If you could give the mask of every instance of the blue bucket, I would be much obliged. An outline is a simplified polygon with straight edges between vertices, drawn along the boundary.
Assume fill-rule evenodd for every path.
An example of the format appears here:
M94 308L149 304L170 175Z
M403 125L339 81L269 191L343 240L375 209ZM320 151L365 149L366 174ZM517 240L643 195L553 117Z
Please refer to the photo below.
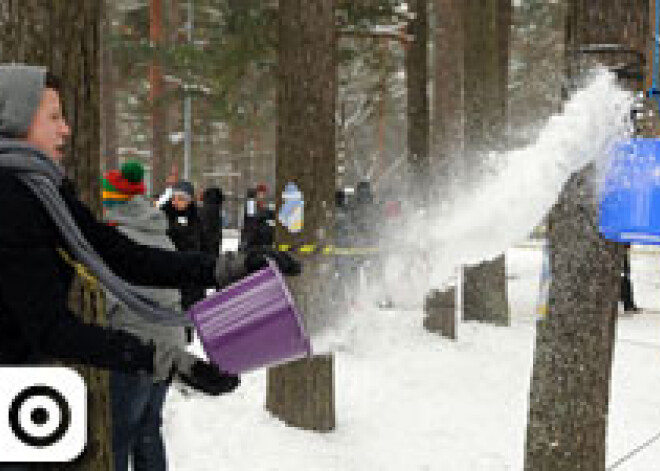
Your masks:
M636 138L618 143L615 147L611 167L607 174L601 191L600 210L600 232L607 239L618 242L652 245L660 245L660 140Z

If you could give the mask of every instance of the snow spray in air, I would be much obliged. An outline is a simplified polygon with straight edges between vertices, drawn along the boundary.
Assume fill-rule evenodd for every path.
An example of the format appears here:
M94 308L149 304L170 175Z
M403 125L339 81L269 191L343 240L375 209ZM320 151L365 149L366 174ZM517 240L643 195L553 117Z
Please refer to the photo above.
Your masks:
M435 202L425 216L407 215L396 231L382 240L396 241L396 245L384 245L377 279L370 279L369 288L358 294L358 305L366 306L385 299L391 300L395 306L416 304L420 309L425 294L432 288L439 288L446 284L460 266L477 264L497 257L510 247L526 238L550 210L570 176L593 161L601 168L606 167L610 148L613 142L626 136L632 95L619 87L613 74L600 69L564 106L562 112L550 118L534 142L523 148L483 156L492 166L493 170L476 182L458 189L448 202ZM328 332L319 332L316 349L333 344ZM350 319L355 313L348 313L345 318ZM338 327L335 321L331 327Z

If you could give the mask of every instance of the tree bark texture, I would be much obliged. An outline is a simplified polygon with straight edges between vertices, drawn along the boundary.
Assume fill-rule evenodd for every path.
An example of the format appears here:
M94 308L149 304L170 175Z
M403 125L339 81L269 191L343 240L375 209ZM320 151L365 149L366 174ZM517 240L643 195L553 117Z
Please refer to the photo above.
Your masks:
M5 0L0 7L0 23L3 27L3 41L0 55L2 62L20 62L46 66L62 79L63 89L61 95L67 120L72 130L69 148L64 163L68 175L76 182L82 199L99 214L100 206L99 165L100 161L99 72L99 33L102 3L93 1L75 2L68 0ZM107 372L86 367L78 369L84 376L89 392L88 410L89 430L87 447L81 458L72 463L59 466L49 465L47 469L72 469L90 471L105 471L112 468L108 383ZM103 304L96 292L78 287L72 291L73 309L87 322L105 323L105 314L102 308Z
M162 0L150 0L150 36L151 44L155 49L149 71L151 110L152 145L151 150L151 172L152 194L160 194L165 189L165 181L170 170L167 157L167 143L168 135L167 122L168 110L163 101L163 96L165 92L164 67L159 57L159 52L158 48L163 46L165 41L163 18L163 5Z
M436 157L437 183L439 195L447 195L451 182L457 178L462 158L462 147L464 131L463 126L463 52L463 0L436 0L435 62L434 101L434 153Z
M429 145L430 123L428 87L429 72L428 61L428 0L413 0L410 4L411 10L416 16L410 24L408 33L414 38L407 48L405 59L407 98L407 107L408 161L412 176L411 195L412 199L424 206L428 200L430 167L429 160Z
M336 44L334 0L279 0L279 33L277 109L277 158L276 181L278 203L282 203L281 194L287 182L294 182L304 195L304 227L300 233L292 234L279 225L276 235L278 243L330 243L333 234L335 175L335 104L337 91ZM333 364L333 356L325 355L303 360L284 366L269 369L266 408L288 424L308 430L329 431L335 427ZM288 282L292 293L310 331L314 331L329 320L328 308L332 266L320 257L314 260L306 259L303 275Z
M598 217L593 170L586 170L573 177L566 187L549 220L552 278L547 319L538 322L533 372L531 384L525 467L529 471L557 471L569 469L601 471L605 469L605 445L615 318L622 264L620 247L601 238L598 232Z
M463 0L436 0L435 11L434 49L435 53L433 122L433 156L432 168L433 180L429 189L429 197L438 201L447 201L450 197L452 188L458 181L462 166L463 120L463 12ZM456 339L456 327L454 322L448 324L449 317L454 315L454 301L446 302L453 296L454 288L444 292L434 289L427 294L424 305L424 326L426 330Z
M430 332L436 333L442 336L453 340L457 339L455 312L456 307L455 303L456 291L456 287L452 287L443 292L436 290L431 290L427 295L424 301L424 309L425 315L423 323L425 329Z
M465 0L464 5L464 76L465 130L465 166L468 179L477 178L484 169L484 159L488 152L502 148L506 127L506 108L508 65L508 53L509 33L502 30L510 28L510 0ZM463 314L464 319L491 322L498 325L509 325L509 314L504 255L492 261L464 269Z
M101 33L101 58L100 65L101 69L100 80L101 93L100 97L101 101L101 160L106 169L115 169L119 167L118 148L118 143L116 93L118 78L117 68L114 63L111 42L111 22L113 17L112 12L113 5L108 0L104 0L103 15Z
M538 323L533 373L531 382L529 415L526 445L525 469L531 471L556 471L568 469L602 471L606 470L606 437L611 373L623 251L623 246L603 240L598 233L598 198L592 165L571 178L549 217L549 235L552 279L550 288L548 317ZM647 30L642 18L649 8L645 1L571 0L567 4L566 40L568 81L572 83L583 67L572 52L584 44L621 44L643 49ZM600 60L611 64L616 58L606 57Z

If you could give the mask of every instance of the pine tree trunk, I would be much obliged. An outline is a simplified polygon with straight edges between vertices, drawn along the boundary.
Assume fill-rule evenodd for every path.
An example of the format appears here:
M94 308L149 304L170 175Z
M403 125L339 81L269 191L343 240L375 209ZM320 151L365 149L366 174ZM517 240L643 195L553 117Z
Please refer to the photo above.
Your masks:
M621 266L621 247L605 241L599 236L597 226L598 216L592 169L582 172L570 181L550 216L549 229L552 280L551 284L548 317L538 323L534 365L531 385L525 468L530 471L556 471L574 469L601 471L605 469L605 445L615 316L619 292Z
M531 471L557 471L571 469L602 471L606 470L606 439L611 372L623 252L623 246L603 240L598 233L598 211L595 172L593 164L573 177L566 186L549 219L549 235L552 277L547 318L538 323L533 373L531 382L526 446L525 469ZM579 65L571 53L583 44L618 43L643 49L646 26L636 24L648 7L645 1L621 2L583 1L573 0L568 3L566 28L567 68L569 83L579 74Z
M439 176L436 183L441 197L447 196L451 182L457 178L459 171L458 166L461 160L464 130L463 125L464 106L463 97L463 11L464 5L463 0L436 0L435 66L434 105L434 153L437 157L437 172Z
M334 0L279 0L279 41L277 107L277 159L276 182L279 204L285 184L295 182L303 194L305 203L304 227L301 233L291 234L280 226L276 235L278 243L330 243L332 235L334 191L335 187L335 104L337 91L336 43ZM285 366L269 369L266 408L288 424L308 430L329 431L335 428L333 355L324 355L302 360ZM292 293L309 329L313 331L328 322L329 290L332 266L320 257L314 260L306 259L303 275L289 282Z
M101 71L100 75L101 99L101 157L106 169L115 169L119 167L118 149L116 92L118 77L117 69L114 63L112 47L110 43L111 29L111 24L113 17L113 4L108 0L103 0L103 15L101 31L101 59L100 63Z
M49 70L62 78L63 84L62 96L67 120L72 130L71 145L64 162L68 176L76 182L82 199L96 211L100 212L99 166L100 161L99 74L99 33L101 13L101 2L72 2L68 0L6 0L0 9L0 23L3 27L3 46L0 51L2 62L14 61L47 66ZM107 372L92 368L77 368L84 376L89 392L88 411L88 444L84 453L75 463L59 466L49 465L49 469L70 469L90 471L106 471L112 468L108 381ZM73 309L87 322L105 323L103 303L94 292L77 287L72 291Z
M444 202L450 197L452 185L458 180L462 153L463 117L463 0L436 0L435 7L436 28L435 32L434 113L433 125L435 165L435 178L430 189L430 197ZM424 305L424 327L429 331L451 338L456 339L454 287L444 292L435 289L428 292Z
M506 126L506 80L508 69L508 53L501 49L508 48L508 35L501 30L510 26L510 9L504 8L506 2L502 0L465 0L464 5L464 78L466 166L468 178L477 178L482 169L487 152L501 148ZM463 316L465 320L477 320L502 325L509 325L509 314L504 255L492 261L464 269Z
M425 205L428 201L430 167L429 160L429 142L430 126L428 85L428 0L414 0L409 3L411 12L415 14L415 18L409 26L409 34L414 38L407 48L405 60L407 99L407 108L408 162L412 172L412 188L411 197L417 204Z
M152 58L149 73L151 108L152 143L151 150L151 186L153 195L161 193L164 189L169 168L167 160L167 109L163 101L163 96L165 91L164 74L164 68L157 51ZM163 7L162 0L150 0L150 38L152 45L158 48L163 46L164 42Z

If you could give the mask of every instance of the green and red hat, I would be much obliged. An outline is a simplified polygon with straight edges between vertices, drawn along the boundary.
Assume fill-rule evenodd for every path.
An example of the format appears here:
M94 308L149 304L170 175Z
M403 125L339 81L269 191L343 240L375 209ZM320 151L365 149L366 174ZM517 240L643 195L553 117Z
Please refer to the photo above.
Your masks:
M132 161L123 164L119 170L111 170L105 173L102 179L102 199L104 207L109 207L129 201L136 195L140 195L145 193L146 189L143 181L144 177L144 169L141 163Z

